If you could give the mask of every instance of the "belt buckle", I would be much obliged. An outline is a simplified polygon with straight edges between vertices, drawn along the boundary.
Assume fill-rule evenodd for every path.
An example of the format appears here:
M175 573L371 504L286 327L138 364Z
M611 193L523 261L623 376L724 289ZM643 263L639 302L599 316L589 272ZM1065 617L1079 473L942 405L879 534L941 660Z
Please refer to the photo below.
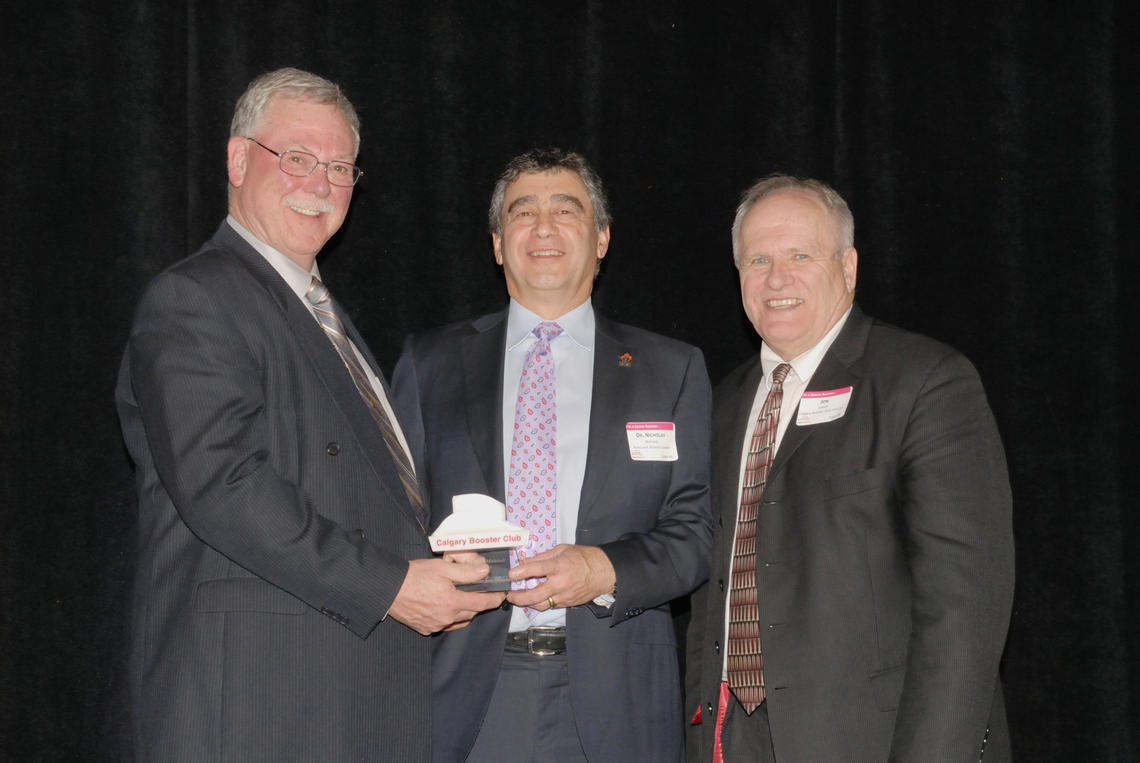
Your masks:
M553 656L561 653L559 650L546 647L540 645L536 647L536 634L538 637L537 643L543 641L542 637L548 635L555 635L561 628L554 626L532 626L527 629L527 642L528 652L536 656L544 657L547 656Z

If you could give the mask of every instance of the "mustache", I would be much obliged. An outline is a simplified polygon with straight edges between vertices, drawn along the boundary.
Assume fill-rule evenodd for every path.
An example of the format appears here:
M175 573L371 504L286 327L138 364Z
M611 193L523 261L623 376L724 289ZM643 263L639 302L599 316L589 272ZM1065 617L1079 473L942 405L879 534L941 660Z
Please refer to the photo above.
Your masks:
M303 209L329 214L333 213L335 209L334 205L326 199L315 198L313 199L299 200L292 197L286 197L283 201L286 206L297 207Z

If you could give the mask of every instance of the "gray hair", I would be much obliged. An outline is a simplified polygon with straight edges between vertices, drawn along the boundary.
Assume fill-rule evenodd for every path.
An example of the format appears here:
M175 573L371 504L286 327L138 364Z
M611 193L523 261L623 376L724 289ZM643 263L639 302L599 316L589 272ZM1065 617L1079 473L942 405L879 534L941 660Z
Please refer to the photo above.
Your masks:
M492 195L488 215L490 232L497 235L502 234L502 215L507 186L523 174L533 174L565 169L576 173L584 184L593 212L595 230L599 232L611 223L607 199L601 179L582 155L574 152L567 152L557 148L531 149L511 159L497 180Z
M315 74L294 68L283 68L262 74L254 79L237 101L230 129L230 137L250 137L260 127L269 103L277 97L335 106L343 113L352 131L354 159L359 152L360 140L360 120L353 106L337 84Z
M823 205L831 215L835 228L836 238L840 246L840 252L854 245L854 223L853 216L846 202L840 194L824 182L813 179L802 179L784 174L773 174L758 181L745 191L737 208L732 228L732 245L734 261L739 267L740 232L743 220L752 207L769 196L781 191L797 191L809 194Z

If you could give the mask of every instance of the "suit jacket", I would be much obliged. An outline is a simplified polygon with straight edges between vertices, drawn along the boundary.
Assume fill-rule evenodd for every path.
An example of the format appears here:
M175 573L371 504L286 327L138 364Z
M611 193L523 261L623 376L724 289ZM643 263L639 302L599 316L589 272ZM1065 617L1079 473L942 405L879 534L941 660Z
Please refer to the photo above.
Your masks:
M136 756L140 760L425 760L429 740L408 730L428 725L430 646L428 640L385 616L407 573L407 559L429 556L428 545L381 436L336 351L306 308L264 258L225 223L199 252L156 277L140 300L115 393L125 441L135 463L139 498L139 543L135 578L131 685ZM361 338L346 318L348 333L380 375Z
M589 443L575 542L603 548L616 569L617 591L612 609L589 605L567 611L567 657L573 708L584 750L591 760L676 760L683 754L677 646L668 601L689 592L706 577L711 538L707 488L709 411L712 397L700 350L664 337L597 317L596 321ZM408 337L393 378L399 405L426 457L419 467L428 491L433 527L450 514L452 495L477 491L504 500L501 413L506 320L505 311ZM478 615L468 628L437 637L433 657L433 756L440 761L462 761L470 751L488 707L504 649L511 611L505 607ZM628 421L674 421L680 458L676 462L631 461L625 428ZM625 352L631 357L627 368L618 363Z
M976 371L964 357L937 342L869 319L856 306L807 386L808 392L853 387L845 414L838 420L806 426L790 424L776 454L757 514L757 588L768 711L776 759L792 761L977 761L985 744L987 761L1009 756L997 671L1009 621L1013 584L1011 500L1002 445ZM695 595L688 643L687 714L699 709L702 723L689 726L688 748L691 760L710 761L723 654L725 596L729 583L741 453L751 406L763 373L757 356L718 385L714 409L712 499L716 533L709 583Z

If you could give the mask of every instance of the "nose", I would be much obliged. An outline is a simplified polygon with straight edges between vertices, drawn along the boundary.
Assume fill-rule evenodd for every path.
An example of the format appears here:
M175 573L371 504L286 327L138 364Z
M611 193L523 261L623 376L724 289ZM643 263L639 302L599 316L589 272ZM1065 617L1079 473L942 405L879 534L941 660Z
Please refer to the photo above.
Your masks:
M536 233L538 236L545 237L553 234L554 230L553 215L550 210L539 210L536 219Z
M331 192L331 185L328 181L328 163L318 163L311 173L306 177L306 189L310 192L319 197L327 197Z
M792 272L792 267L788 261L781 257L774 257L769 269L766 280L769 287L775 289L783 288L791 283L793 279Z

